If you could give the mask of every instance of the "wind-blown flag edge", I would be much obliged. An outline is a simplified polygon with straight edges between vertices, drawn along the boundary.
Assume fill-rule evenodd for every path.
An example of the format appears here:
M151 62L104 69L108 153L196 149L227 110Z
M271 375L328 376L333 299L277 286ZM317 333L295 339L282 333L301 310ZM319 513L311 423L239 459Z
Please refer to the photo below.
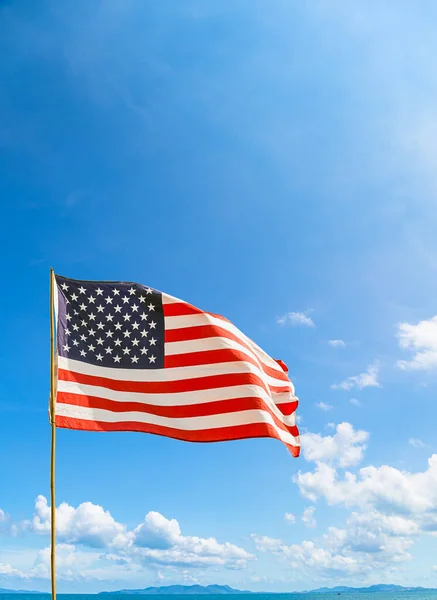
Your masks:
M191 442L211 442L264 437L276 438L283 442L295 457L299 456L300 445L295 413L298 403L286 366L282 361L273 359L223 316L203 311L186 302L136 283L74 280L56 275L55 302L57 329L57 372L56 427L94 431L138 431ZM163 334L162 349L163 365L158 368L137 368L135 364L127 368L102 366L95 364L95 355L71 358L69 323L80 323L78 332L90 339L91 321L80 317L90 317L95 303L88 302L99 289L103 299L124 291L127 298L126 315L136 316L134 307L150 295L155 300L154 315L162 311ZM108 318L110 313L104 305L102 313ZM67 321L68 311L78 313ZM84 295L80 304L80 293L73 293L81 289ZM103 324L103 330L112 324ZM85 350L85 341L80 343Z

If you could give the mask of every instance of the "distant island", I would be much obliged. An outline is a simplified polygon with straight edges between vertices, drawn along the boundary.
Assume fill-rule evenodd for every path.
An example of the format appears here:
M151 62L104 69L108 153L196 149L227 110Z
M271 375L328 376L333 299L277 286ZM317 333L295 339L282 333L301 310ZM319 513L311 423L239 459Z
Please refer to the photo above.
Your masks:
M99 595L210 595L235 595L248 594L252 595L275 594L270 592L253 592L246 590L238 590L226 585L209 585L207 586L195 585L188 586L184 585L169 585L171 586L149 587L142 589L126 589L108 592L100 592ZM435 588L428 588L412 586L408 587L391 584L380 584L367 587L358 587L338 586L330 588L326 587L298 592L289 592L290 595L319 594L334 594L339 595L345 593L360 593L385 592L410 592L437 591ZM0 595L13 594L35 594L48 595L47 593L35 591L5 589L0 587Z
M256 592L237 590L229 586L213 585L204 586L198 585L185 586L187 585L170 585L172 586L152 587L148 587L143 589L127 590L126 589L112 592L100 592L100 595L217 595L246 594L263 594L263 592ZM432 589L420 587L406 587L398 585L388 584L380 584L367 587L356 588L345 586L338 586L331 588L324 587L312 590L297 592L290 592L290 594L318 594L332 593L338 594L345 593L361 593L384 592L407 592L432 591Z
M301 592L293 592L298 594L317 593L361 593L384 592L408 592L431 591L435 591L434 588L414 587L416 586L407 587L391 584L378 584L373 586L354 588L356 587L340 586L329 588L325 587Z
M153 587L148 587L143 589L129 590L122 590L110 592L100 592L100 595L119 595L123 594L130 595L208 595L244 594L250 594L254 592L237 590L226 585L207 585L209 586L193 585L189 586L183 585L169 585L171 586Z

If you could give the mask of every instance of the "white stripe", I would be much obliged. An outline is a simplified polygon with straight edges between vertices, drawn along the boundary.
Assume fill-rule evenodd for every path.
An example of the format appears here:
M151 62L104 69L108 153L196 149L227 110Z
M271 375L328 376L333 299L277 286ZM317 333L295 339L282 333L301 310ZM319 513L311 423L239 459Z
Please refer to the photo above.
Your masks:
M295 412L287 416L283 415L276 405L274 400L261 388L257 386L238 386L190 392L182 392L170 394L152 394L116 391L103 387L84 384L68 381L58 380L58 392L62 392L85 396L97 397L118 402L135 402L160 406L186 406L232 399L238 400L243 397L261 398L280 421L289 426L295 426Z
M58 404L57 411L57 416L110 423L136 422L178 429L184 431L201 431L218 428L232 427L238 425L249 425L259 423L266 423L271 425L278 433L282 441L290 445L299 446L298 438L277 427L272 417L268 412L261 410L252 410L200 417L180 418L171 418L139 412L116 413L102 409L98 409L62 404Z
M270 377L256 367L251 363L243 361L184 367L179 367L160 369L128 369L104 367L94 365L84 362L59 356L59 368L87 375L106 378L119 381L162 382L180 381L203 377L242 373L250 373L258 377L268 385L277 386L285 388L289 385L288 382L277 380Z

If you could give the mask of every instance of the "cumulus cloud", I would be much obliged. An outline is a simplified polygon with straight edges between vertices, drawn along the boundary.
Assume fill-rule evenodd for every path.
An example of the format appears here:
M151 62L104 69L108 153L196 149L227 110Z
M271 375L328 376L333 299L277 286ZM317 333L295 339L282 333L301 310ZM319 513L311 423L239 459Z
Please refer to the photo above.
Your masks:
M400 369L425 370L432 370L437 368L437 315L428 320L422 320L416 324L412 324L404 322L399 325L397 335L400 347L407 350L411 350L413 353L411 360L400 360L397 364Z
M350 423L344 422L337 425L335 433L332 435L322 436L321 434L305 433L301 435L301 442L304 458L308 461L312 461L333 464L343 467L353 466L359 463L363 458L369 436L368 432L360 430L355 430Z
M80 544L85 547L104 550L103 559L119 565L158 565L196 567L221 566L228 568L242 568L254 557L243 549L228 542L220 543L214 538L202 538L195 536L183 536L177 519L168 519L158 512L150 511L142 522L130 532L123 524L117 522L107 510L86 501L75 508L63 502L57 509L57 531L59 540L65 543L66 550L73 544ZM50 530L50 508L45 497L39 496L36 501L34 518L26 526L38 534L48 534Z
M123 547L129 544L131 534L127 533L125 526L115 521L111 514L100 506L87 501L75 508L64 502L56 510L56 522L57 534L60 540L70 543L77 543L96 548L117 547ZM35 502L35 511L30 526L35 533L46 534L50 531L50 508L45 497L40 495Z
M277 323L281 325L304 326L314 328L315 324L312 319L308 316L309 310L304 312L289 312L280 317L277 318Z
M389 517L377 511L364 513L352 513L346 521L344 528L330 527L320 539L305 541L299 544L288 545L282 540L254 534L252 538L258 551L274 555L290 565L293 569L311 576L322 577L367 575L378 570L382 573L391 565L407 561L412 558L408 550L414 542L413 538L418 532L417 525L412 521L402 517Z
M345 341L340 339L335 339L331 340L328 340L328 344L333 347L345 347L346 345Z
M361 407L361 402L359 400L355 398L352 398L348 401L353 405L359 407Z
M285 513L284 517L287 523L292 524L294 524L296 521L296 516L291 513Z
M379 370L379 364L375 362L368 367L367 371L355 376L351 376L347 378L340 383L331 385L331 389L339 389L347 391L354 388L361 389L368 387L379 387L380 385L378 380Z

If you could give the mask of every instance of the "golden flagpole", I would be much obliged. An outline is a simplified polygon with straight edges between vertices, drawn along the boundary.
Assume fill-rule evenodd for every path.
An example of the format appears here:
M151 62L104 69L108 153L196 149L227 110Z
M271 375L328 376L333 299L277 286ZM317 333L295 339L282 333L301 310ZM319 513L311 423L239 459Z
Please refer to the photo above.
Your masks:
M51 434L51 481L50 485L51 495L51 582L52 600L56 600L56 511L55 488L55 462L56 440L56 426L55 417L56 411L55 392L55 347L54 338L55 334L54 311L54 271L50 267L50 375L51 379L50 384L50 412Z

